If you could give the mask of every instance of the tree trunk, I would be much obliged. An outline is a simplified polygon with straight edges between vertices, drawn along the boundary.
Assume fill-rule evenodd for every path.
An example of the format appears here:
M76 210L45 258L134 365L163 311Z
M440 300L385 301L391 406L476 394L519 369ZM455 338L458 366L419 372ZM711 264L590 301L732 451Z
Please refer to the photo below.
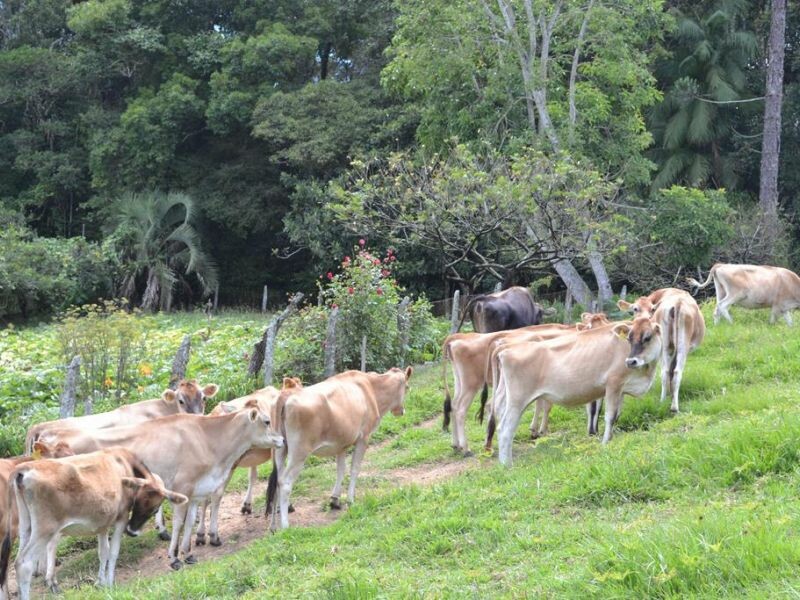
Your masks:
M329 42L325 42L322 46L320 50L320 79L325 80L328 75L328 70L330 54L332 49L332 44Z
M75 355L67 368L65 386L60 399L60 409L59 418L63 419L74 416L74 412L80 373L80 367L81 361L80 356Z
M604 264L602 255L597 249L590 249L588 253L587 258L596 280L598 288L598 298L601 308L612 299L613 293L608 274Z
M569 291L577 302L582 305L587 306L592 297L591 291L580 275L569 260L564 257L553 262L553 266L561 279L564 283Z
M248 367L248 375L252 377L256 376L267 358L270 358L270 352L274 350L269 348L270 342L274 345L274 341L278 330L284 321L297 309L300 302L304 297L303 292L298 292L293 296L288 305L281 314L273 318L265 331L261 340L254 345L253 353L251 355ZM265 372L269 374L271 380L272 369L272 365L270 364L265 366ZM270 333L274 324L274 336L270 339ZM269 385L268 381L265 385Z
M339 311L339 307L334 307L329 315L326 334L324 353L324 375L326 378L335 375L336 370L335 366L336 350L336 327Z
M771 0L771 20L769 40L765 106L760 175L760 186L759 199L761 210L766 218L773 221L777 219L778 195L778 174L781 127L781 113L785 44L786 0Z
M179 382L185 378L187 368L190 356L191 346L191 335L184 335L184 336L173 360L169 388L173 390L177 389Z

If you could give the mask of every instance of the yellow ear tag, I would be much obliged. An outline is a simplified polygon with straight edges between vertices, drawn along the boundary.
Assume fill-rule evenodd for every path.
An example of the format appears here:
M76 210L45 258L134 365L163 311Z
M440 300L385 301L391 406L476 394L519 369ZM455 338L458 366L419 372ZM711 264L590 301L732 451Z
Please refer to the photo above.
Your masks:
M33 460L38 460L42 458L42 454L41 449L37 448L32 452L32 456Z

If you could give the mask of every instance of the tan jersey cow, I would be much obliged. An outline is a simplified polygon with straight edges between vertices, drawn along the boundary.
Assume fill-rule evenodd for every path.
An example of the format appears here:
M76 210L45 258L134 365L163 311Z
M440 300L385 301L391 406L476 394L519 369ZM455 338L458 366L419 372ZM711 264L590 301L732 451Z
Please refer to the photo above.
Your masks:
M547 339L576 331L577 325L545 324L492 333L475 333L455 334L448 336L443 345L443 377L445 394L443 426L446 431L450 418L450 412L454 411L453 426L453 448L463 452L466 456L470 455L466 433L466 414L476 394L481 390L481 409L478 416L482 420L483 412L488 396L488 387L494 384L489 375L491 371L487 367L492 345L507 339ZM607 321L604 314L583 313L580 328L589 327ZM454 376L454 395L452 401L447 384L447 360L452 364Z
M18 516L16 503L9 494L9 476L16 467L25 463L42 458L59 458L74 455L67 444L60 442L52 447L37 441L34 446L32 456L24 456L0 459L0 541L5 538L7 532L13 540L17 535ZM8 590L0 589L0 600L5 600L8 596Z
M679 391L688 355L702 343L705 333L705 324L703 316L694 298L687 292L673 288L665 288L654 292L648 296L642 297L632 304L620 300L617 305L624 310L630 310L637 316L649 317L661 326L662 336L661 381L661 402L665 401L668 392L671 396L671 411L679 412Z
M660 326L646 318L638 318L631 323L623 322L542 342L524 343L500 350L496 355L499 381L492 408L498 426L499 458L502 464L510 465L513 438L522 413L528 405L541 399L567 407L578 406L603 398L605 403L605 428L603 442L607 443L611 438L613 425L620 413L624 394L640 396L652 386L656 364L661 352L661 335Z
M223 486L235 464L248 450L255 448L270 448L283 443L283 438L272 430L269 416L254 408L216 417L184 414L168 416L135 425L106 428L93 431L59 430L54 434L59 440L67 442L77 454L121 445L131 450L155 473L160 475L167 487L190 498L190 504L173 507L173 525L169 554L172 568L179 569L182 565L178 551L180 530L184 527L181 550L188 564L196 561L189 553L191 548L191 535L199 503L212 496Z
M687 278L688 282L699 290L705 288L713 281L715 286L717 303L714 313L714 323L718 324L720 316L732 322L729 310L732 305L739 305L745 308L771 308L770 322L774 322L782 314L788 325L792 325L791 311L800 305L800 277L792 271L781 267L718 263L713 265L705 282L701 283L692 278Z
M272 386L267 386L248 395L226 402L219 403L208 416L215 416L252 408L258 408L263 414L271 414L274 405L277 400L279 390ZM256 448L247 451L237 462L234 468L249 468L249 479L247 491L240 510L242 514L252 514L252 504L253 496L258 477L258 466L269 462L272 457L272 450ZM232 470L222 488L204 503L200 510L200 519L198 525L196 543L203 546L206 541L206 514L209 503L211 507L210 517L209 540L211 545L218 546L222 544L218 531L218 517L221 500L233 472ZM283 384L298 387L303 387L299 378L286 378Z
M121 425L131 425L161 417L179 413L204 414L205 400L216 395L219 387L215 384L207 384L201 388L195 380L182 380L175 391L169 389L163 392L162 397L122 406L112 411L39 423L30 428L26 437L26 452L30 453L33 443L45 432L66 427L88 430L99 429Z
M413 368L409 367L404 370L393 368L384 374L349 371L333 376L320 383L301 389L290 387L282 390L273 413L276 428L283 432L287 447L275 450L276 477L271 478L268 490L268 505L273 504L272 527L276 528L274 495L277 486L279 490L281 527L288 527L289 497L294 483L309 455L335 456L337 460L337 475L331 498L331 508L340 508L340 496L345 470L346 451L353 446L350 480L347 498L351 503L354 499L356 482L361 462L370 439L385 414L390 411L397 416L404 414L404 400Z
M40 557L46 556L46 583L51 592L58 593L55 571L56 547L60 535L97 535L100 560L98 579L100 585L112 585L123 531L138 536L138 530L156 511L165 497L176 505L187 502L187 497L165 489L162 482L128 449L114 448L98 452L59 459L43 459L21 464L10 474L10 490L18 507L20 545L15 565L21 600L30 598L30 589L33 572ZM0 583L5 583L12 540L9 532L4 538L0 555ZM109 544L109 532L114 530Z

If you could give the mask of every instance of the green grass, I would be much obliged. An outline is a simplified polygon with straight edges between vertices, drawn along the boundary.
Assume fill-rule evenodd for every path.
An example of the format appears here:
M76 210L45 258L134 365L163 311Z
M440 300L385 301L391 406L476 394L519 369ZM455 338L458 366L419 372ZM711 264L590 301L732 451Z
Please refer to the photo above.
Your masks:
M525 423L518 429L512 469L502 468L493 457L459 458L437 422L433 427L414 427L439 413L442 401L439 366L417 368L404 418L386 417L374 439L381 445L367 452L369 475L359 479L357 502L337 521L325 527L289 529L259 540L237 553L162 576L139 578L110 592L85 586L67 591L67 598L203 598L207 597L370 598L394 597L691 598L730 597L787 598L800 596L800 359L800 330L769 324L766 311L733 311L735 324L710 325L711 306L703 307L710 326L703 346L690 357L682 389L681 414L674 417L659 399L659 378L644 399L627 398L615 437L607 447L585 435L585 411L553 409L550 436L531 444ZM335 468L331 460L313 459L299 477L295 495L324 503L334 482ZM411 466L420 471L450 462L467 462L465 472L429 485L397 483L392 474ZM95 549L71 549L60 578L92 576ZM151 532L141 541L124 540L122 563L156 544ZM471 418L467 426L471 446L480 449L484 430ZM246 483L242 472L232 484L241 489Z

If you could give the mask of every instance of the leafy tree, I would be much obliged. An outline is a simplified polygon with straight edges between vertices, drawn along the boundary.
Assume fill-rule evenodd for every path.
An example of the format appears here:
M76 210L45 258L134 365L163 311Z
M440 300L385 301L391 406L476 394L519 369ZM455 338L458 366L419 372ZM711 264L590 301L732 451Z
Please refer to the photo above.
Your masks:
M737 116L745 109L739 102L752 97L746 72L757 52L757 38L744 24L746 3L734 0L722 0L708 7L708 12L702 15L675 10L677 24L672 45L673 56L661 65L660 76L667 89L663 102L654 110L651 124L656 142L655 158L659 164L659 170L652 184L653 189L660 189L674 182L695 186L736 187L738 182L736 164L732 156L731 138Z
M207 292L217 283L217 271L215 263L203 250L201 238L195 227L196 211L194 202L189 196L179 193L150 192L142 194L127 194L118 201L116 207L118 213L114 220L115 228L112 237L122 265L123 277L120 291L123 296L130 298L138 297L144 310L170 309L176 284L189 285L184 276L194 274Z

